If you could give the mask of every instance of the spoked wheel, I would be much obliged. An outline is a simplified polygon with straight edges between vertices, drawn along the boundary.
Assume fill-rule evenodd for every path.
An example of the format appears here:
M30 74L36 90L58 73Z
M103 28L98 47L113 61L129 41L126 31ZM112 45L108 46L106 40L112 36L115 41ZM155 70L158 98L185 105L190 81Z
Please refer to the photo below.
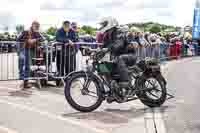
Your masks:
M159 107L166 101L167 93L166 87L163 80L158 76L156 77L151 76L153 77L151 77L145 78L147 79L143 81L141 85L141 89L145 91L140 91L137 95L143 104L144 104L150 107Z
M67 82L65 88L65 95L66 99L71 106L75 109L82 112L90 112L98 108L104 100L102 94L101 94L98 82L94 79L90 77L87 77L85 73L81 73L74 76L68 81Z

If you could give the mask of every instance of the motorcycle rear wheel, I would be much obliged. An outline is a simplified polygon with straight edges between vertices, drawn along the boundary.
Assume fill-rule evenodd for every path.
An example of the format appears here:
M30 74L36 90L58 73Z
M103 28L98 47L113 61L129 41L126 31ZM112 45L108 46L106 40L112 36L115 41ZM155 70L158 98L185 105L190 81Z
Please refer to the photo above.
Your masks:
M141 84L139 88L144 89L151 89L148 91L149 90L139 91L137 94L138 97L143 104L147 106L152 108L155 107L159 107L164 104L165 100L166 102L167 95L167 91L165 82L163 80L162 75L159 75L155 76L149 76L147 77L139 83ZM148 82L150 82L149 79L154 79L157 83L157 87L156 85L151 87L153 89L148 88L146 84ZM154 93L153 95L153 91L158 92L160 92L161 93L159 97L158 98ZM153 98L149 95L155 96L153 97L157 97L157 98ZM160 89L158 89L158 84L160 87Z

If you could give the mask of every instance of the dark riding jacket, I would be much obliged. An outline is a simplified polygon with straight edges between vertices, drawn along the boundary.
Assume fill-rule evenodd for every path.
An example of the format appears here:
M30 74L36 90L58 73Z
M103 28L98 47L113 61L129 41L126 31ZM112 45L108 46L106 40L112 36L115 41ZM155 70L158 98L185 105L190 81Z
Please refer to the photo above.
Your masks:
M129 48L128 46L131 42L129 41L132 41L128 38L128 34L127 32L122 29L124 28L112 28L112 29L105 33L103 41L104 47L105 48L110 48L111 50L112 55L115 56L119 56L123 54L132 54L130 53L134 54L135 53L135 49L133 48Z

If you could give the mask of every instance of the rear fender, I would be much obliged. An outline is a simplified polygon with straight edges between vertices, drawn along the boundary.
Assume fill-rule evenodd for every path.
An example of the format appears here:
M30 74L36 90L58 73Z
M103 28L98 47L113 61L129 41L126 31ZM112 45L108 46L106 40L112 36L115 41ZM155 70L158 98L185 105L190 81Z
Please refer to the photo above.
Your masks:
M143 76L146 77L151 77L151 76L159 78L162 80L165 86L167 85L167 83L165 79L160 71L147 71L145 72L144 72Z

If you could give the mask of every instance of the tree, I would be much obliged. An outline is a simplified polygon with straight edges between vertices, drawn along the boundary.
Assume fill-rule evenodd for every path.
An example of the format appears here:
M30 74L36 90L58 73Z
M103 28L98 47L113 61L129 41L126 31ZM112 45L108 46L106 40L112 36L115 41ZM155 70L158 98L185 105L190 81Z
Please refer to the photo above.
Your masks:
M157 23L153 22L146 22L144 23L130 23L128 24L129 28L134 27L136 27L145 31L150 31L150 30L154 32L158 32L159 31L163 32L168 29L174 29L175 31L175 26L173 26L162 24Z
M3 35L7 35L7 36L11 34L7 31L3 33L5 34Z
M16 28L16 30L18 34L22 32L23 30L24 32L24 25L17 25Z
M96 33L96 29L90 26L82 26L81 29L82 30L87 34L94 35Z
M84 31L81 27L79 30L79 34L82 35L86 34L85 29Z
M46 33L49 35L55 36L57 29L56 27L50 27L49 30L48 28Z
M161 27L158 25L154 25L148 30L153 33L157 33L161 32Z

